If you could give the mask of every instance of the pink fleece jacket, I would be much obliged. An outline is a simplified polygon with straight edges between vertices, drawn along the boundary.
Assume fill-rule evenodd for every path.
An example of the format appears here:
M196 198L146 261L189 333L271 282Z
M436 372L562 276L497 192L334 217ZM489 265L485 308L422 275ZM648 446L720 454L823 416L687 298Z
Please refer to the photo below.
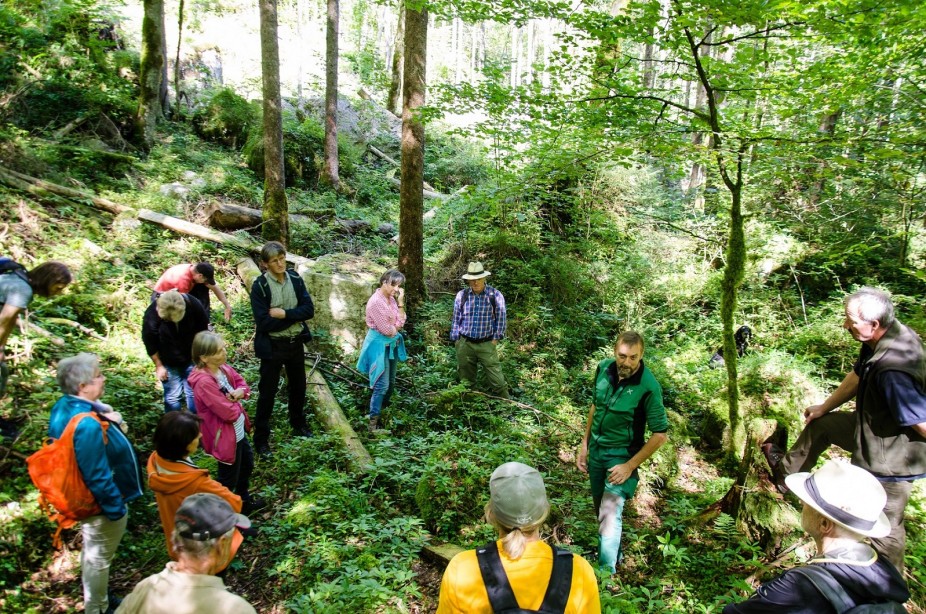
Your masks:
M198 415L202 418L202 446L205 452L211 455L219 461L228 464L234 463L236 454L236 441L234 423L241 414L245 414L245 431L250 432L251 426L250 421L240 402L227 399L220 389L217 378L207 370L196 367L189 376L188 380L193 390ZM220 367L228 379L233 389L245 388L245 399L250 397L250 389L242 377L227 363Z

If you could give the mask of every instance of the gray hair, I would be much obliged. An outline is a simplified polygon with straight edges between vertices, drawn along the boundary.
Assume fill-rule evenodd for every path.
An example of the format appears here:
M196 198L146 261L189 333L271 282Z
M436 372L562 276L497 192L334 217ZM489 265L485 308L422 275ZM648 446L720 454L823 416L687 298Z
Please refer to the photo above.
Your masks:
M172 289L158 296L156 308L158 316L162 319L172 322L179 322L184 318L186 309L186 304L182 295L176 289Z
M99 359L95 354L83 352L75 356L64 358L58 363L57 372L57 381L63 393L71 395L77 395L81 385L91 383L99 370Z
M406 279L404 274L397 269L390 269L382 274L379 280L379 286L381 286L385 283L389 282L389 285L400 284L404 283Z
M894 323L894 307L889 293L873 287L865 286L846 297L843 305L848 309L850 305L857 305L858 316L867 323L878 322L882 328L888 328Z
M171 536L171 541L174 548L175 552L184 554L193 558L202 559L209 555L213 550L217 548L221 540L230 537L235 530L235 526L226 533L217 537L205 540L198 540L182 537L180 533L184 531L188 531L191 527L187 522L181 521L177 521Z
M260 258L262 262L267 262L277 256L286 254L286 248L282 243L275 241L270 241L263 246L260 253Z

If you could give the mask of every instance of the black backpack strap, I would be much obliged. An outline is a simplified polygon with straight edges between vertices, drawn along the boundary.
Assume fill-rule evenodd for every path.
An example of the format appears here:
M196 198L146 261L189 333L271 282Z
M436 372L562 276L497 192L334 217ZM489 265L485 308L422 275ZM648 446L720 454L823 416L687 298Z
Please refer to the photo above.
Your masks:
M830 603L835 609L838 614L842 614L851 608L854 607L845 590L833 576L823 568L812 564L807 566L799 567L792 569L791 572L796 572L808 579L814 586Z
M573 553L569 550L551 547L553 554L553 564L547 590L539 611L546 614L564 614L570 594L573 572Z
M494 541L483 547L476 549L476 555L483 581L487 591L490 604L494 612L515 609L519 607L503 567L496 542Z

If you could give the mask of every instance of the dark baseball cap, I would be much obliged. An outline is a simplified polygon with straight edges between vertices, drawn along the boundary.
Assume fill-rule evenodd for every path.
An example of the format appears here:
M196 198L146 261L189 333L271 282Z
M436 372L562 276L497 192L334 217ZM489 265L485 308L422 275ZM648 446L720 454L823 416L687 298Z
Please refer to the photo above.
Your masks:
M220 537L228 532L233 528L246 529L251 526L251 522L246 516L234 512L229 503L217 495L209 493L197 493L186 497L175 515L175 523L183 523L188 526L179 533L181 537L198 541L204 541Z
M198 273L204 276L208 285L215 285L215 270L213 266L209 263L204 262L200 262L194 266L194 270Z

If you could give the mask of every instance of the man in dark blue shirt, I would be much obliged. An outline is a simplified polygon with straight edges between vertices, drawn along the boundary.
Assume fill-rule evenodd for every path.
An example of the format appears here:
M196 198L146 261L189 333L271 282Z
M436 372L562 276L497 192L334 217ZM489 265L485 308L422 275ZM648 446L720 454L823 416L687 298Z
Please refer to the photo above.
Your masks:
M806 565L827 572L840 585L852 607L864 604L907 601L910 595L903 578L894 566L863 541L864 537L883 537L891 531L890 522L882 510L888 498L880 483L864 469L839 461L828 461L815 473L794 473L785 478L787 485L803 502L802 527L816 542L817 554ZM836 611L825 596L798 567L758 587L755 594L746 601L725 606L722 614L828 614Z
M460 380L475 387L478 364L482 364L490 391L496 396L508 398L508 389L497 354L497 344L504 336L506 328L506 309L504 297L497 289L486 284L485 280L491 273L485 270L481 262L471 262L463 278L469 287L459 291L455 299L450 338L455 342Z
M895 319L892 301L887 293L874 288L864 287L845 298L845 316L843 327L862 345L855 365L835 391L823 402L804 409L805 427L787 455L770 443L763 444L763 448L779 490L785 490L782 478L792 472L810 470L830 444L840 447L852 454L852 463L872 473L882 485L887 494L886 514L893 527L888 535L871 540L875 549L902 571L906 537L904 525L904 512L914 480L926 477L926 357L919 335ZM833 411L853 399L857 402L855 412Z

